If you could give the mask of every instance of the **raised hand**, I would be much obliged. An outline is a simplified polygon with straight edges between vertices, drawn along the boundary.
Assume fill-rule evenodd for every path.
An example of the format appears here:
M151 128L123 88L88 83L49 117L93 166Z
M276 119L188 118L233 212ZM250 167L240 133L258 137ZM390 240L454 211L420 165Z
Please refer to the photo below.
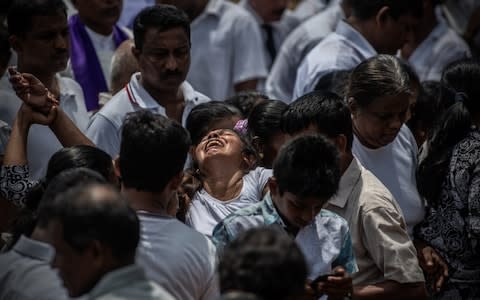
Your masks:
M9 68L8 71L10 75L10 81L14 90L19 98L25 103L34 109L43 113L47 115L53 105L59 105L58 101L53 95L53 94L46 89L42 82L32 75L27 73L20 73L13 68Z

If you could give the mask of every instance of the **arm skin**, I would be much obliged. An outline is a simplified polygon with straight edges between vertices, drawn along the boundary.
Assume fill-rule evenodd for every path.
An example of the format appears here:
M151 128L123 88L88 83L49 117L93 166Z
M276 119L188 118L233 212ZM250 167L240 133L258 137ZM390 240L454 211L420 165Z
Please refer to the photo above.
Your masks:
M424 283L413 283L403 284L393 281L385 281L385 282L374 284L376 285L356 286L353 287L353 299L358 300L380 299L397 300L401 300L405 299L414 300L427 299L426 291Z

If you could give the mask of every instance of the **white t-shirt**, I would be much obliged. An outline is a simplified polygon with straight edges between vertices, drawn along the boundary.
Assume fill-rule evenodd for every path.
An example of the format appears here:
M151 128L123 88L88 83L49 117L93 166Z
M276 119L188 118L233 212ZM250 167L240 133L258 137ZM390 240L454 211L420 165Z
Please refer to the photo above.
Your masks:
M186 217L186 224L211 238L214 227L227 216L239 209L249 206L262 200L264 188L272 174L272 170L259 167L246 174L243 178L243 183L242 190L239 196L233 199L226 201L219 200L213 197L203 189L195 193Z
M147 277L160 285L177 299L188 300L204 300L217 299L219 295L217 279L215 274L216 264L216 248L208 238L186 226L173 217L165 217L144 212L137 212L141 224L140 241L137 252L136 263L145 269Z
M423 220L425 210L424 203L419 194L416 185L417 149L416 143L412 134L406 125L403 125L395 140L391 143L383 147L376 149L371 149L362 145L356 137L354 137L352 152L365 168L371 171L390 191L398 203L403 213L406 222L409 235L412 237L413 227Z

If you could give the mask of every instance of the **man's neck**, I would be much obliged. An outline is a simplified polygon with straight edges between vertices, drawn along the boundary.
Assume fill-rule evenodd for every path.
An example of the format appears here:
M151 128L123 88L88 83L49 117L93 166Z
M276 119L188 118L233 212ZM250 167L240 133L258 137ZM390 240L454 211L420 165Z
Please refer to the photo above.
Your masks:
M351 16L347 19L347 23L362 35L374 49L378 52L378 49L375 42L375 35L374 37L375 28L374 30L375 25L374 20L365 20L367 21L360 20L354 17L355 16Z
M185 102L184 97L182 90L178 86L176 89L160 90L152 86L147 83L141 77L140 82L141 84L151 97L160 105L165 108L166 113L168 117L177 121L181 123L184 107Z
M124 194L129 201L130 205L134 210L139 211L144 211L164 216L168 216L167 210L170 199L166 199L164 193L156 193L141 191L131 188L122 187L122 194Z
M277 203L275 203L279 200L272 196L271 198L272 200L273 205L275 209L275 210L281 219L285 226L285 231L286 229L287 233L294 237L296 237L296 236L300 230L301 229L296 226L292 225L282 214L278 207Z

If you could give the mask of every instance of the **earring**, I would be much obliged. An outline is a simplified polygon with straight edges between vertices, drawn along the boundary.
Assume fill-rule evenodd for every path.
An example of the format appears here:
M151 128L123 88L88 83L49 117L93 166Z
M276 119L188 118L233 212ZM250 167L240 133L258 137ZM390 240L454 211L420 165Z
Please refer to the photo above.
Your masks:
M258 154L260 159L263 159L264 158L264 154L261 152Z

